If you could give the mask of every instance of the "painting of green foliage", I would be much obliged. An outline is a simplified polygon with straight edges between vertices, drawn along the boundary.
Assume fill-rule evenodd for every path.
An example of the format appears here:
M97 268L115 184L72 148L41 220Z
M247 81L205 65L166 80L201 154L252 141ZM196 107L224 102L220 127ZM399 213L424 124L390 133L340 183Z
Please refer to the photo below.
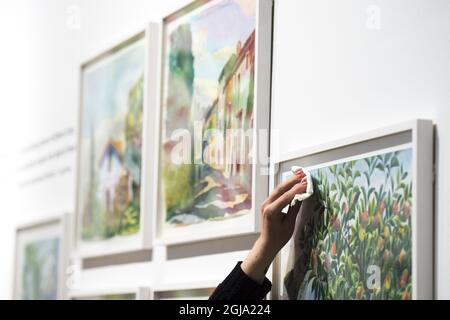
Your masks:
M396 299L409 300L412 296L412 231L411 226L412 200L412 149L404 148L399 150L346 161L311 169L316 190L323 205L323 210L318 217L307 222L304 228L296 231L289 255L292 263L284 278L285 298L290 299L322 300L327 299ZM299 258L306 257L303 262Z
M79 192L78 205L81 217L80 238L87 243L136 234L140 228L141 170L142 158L145 48L144 34L131 40L84 67L82 86L82 112L80 149Z
M22 267L22 277L21 282L22 286L21 291L21 299L26 300L56 300L58 296L58 284L59 252L59 239L55 238L31 242L24 247Z

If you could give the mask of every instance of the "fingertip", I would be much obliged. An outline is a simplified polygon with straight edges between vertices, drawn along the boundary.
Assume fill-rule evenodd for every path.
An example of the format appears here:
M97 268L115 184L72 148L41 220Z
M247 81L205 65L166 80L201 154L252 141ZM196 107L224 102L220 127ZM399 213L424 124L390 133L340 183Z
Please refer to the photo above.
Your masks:
M300 177L304 177L305 175L304 171L301 169L298 170L294 172L295 175Z
M307 181L302 181L298 183L292 188L296 190L301 190L307 186Z
M295 173L294 177L293 175L289 181L290 185L291 184L290 188L296 187L294 186L301 182L304 177L300 175L296 175Z
M306 192L307 186L303 184L299 184L294 188L292 190L293 197L295 197L295 195L302 194Z

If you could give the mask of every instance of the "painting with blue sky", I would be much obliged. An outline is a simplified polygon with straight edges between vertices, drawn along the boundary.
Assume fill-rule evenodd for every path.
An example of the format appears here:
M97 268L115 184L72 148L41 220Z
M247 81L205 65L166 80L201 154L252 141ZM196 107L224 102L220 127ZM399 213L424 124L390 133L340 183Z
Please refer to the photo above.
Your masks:
M256 18L257 0L219 0L211 1L199 0L165 19L164 24L164 53L163 66L161 160L164 219L166 228L178 228L213 221L217 222L250 214L252 210L252 167L250 160L253 142L242 134L230 139L226 137L227 130L253 130L254 106L254 96ZM188 151L190 162L176 163L172 157L178 141L171 136L181 130L188 133L192 138L197 131L201 133L202 151L200 155L194 153L193 143ZM241 159L239 163L232 159ZM216 135L209 134L214 131Z
M80 158L78 207L81 217L81 225L79 237L84 241L90 242L135 234L139 231L140 211L141 165L142 134L143 126L142 118L143 110L145 54L145 46L144 35L141 35L116 48L83 67L82 88Z

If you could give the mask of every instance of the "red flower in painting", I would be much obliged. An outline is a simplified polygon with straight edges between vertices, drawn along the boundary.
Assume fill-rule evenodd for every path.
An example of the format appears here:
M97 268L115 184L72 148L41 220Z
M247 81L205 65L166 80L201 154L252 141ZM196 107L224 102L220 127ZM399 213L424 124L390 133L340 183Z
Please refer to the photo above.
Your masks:
M368 224L367 223L369 219L369 213L367 210L361 213L361 220L364 224Z
M398 213L399 206L398 205L398 201L396 200L395 199L392 205L392 211L393 215L397 215Z
M407 254L404 249L402 249L399 255L399 260L400 264L402 264L406 261L407 255Z
M379 226L380 222L380 215L381 214L377 213L374 218L373 225L374 228L377 228Z
M411 298L411 294L407 291L403 291L401 294L401 300L410 300Z
M360 285L357 289L356 292L356 299L361 300L364 296L365 291L364 290L363 286Z
M403 272L401 277L399 283L400 288L402 288L407 284L409 277L409 273L407 269L406 268Z
M411 209L411 205L410 205L409 201L407 201L404 203L403 210L403 215L405 218L409 218Z
M339 231L341 227L341 224L339 218L336 218L333 223L332 225L335 230L335 231Z
M337 252L336 242L333 242L332 246L331 247L331 253L332 257L335 257Z

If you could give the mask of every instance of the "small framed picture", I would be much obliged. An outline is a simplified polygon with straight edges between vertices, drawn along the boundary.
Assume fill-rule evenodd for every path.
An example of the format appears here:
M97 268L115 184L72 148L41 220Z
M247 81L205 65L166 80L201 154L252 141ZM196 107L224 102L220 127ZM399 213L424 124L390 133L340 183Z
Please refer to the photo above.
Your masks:
M69 213L44 220L35 222L18 227L16 233L15 268L13 298L19 300L51 300L64 299L66 296L66 270L68 265L68 261L70 222Z
M277 163L275 183L280 183L288 178L291 166L298 166L308 169L313 177L315 193L313 197L303 202L297 220L293 239L282 250L274 266L276 283L274 287L277 298L293 300L391 299L433 299L433 122L425 120L415 120L410 122L383 128L288 155Z

